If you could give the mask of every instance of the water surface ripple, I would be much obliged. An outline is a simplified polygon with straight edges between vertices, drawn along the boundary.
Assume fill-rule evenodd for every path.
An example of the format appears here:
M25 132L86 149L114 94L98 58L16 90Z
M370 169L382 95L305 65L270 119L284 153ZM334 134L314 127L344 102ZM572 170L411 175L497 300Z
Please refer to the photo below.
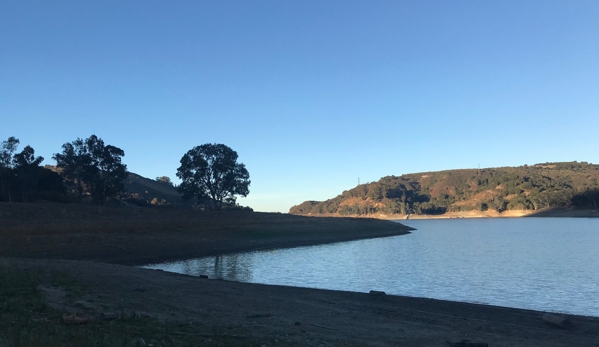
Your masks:
M355 241L324 245L237 254L150 265L145 267L193 275L205 274L213 277L236 281L364 292L379 290L391 294L461 301L557 312L599 316L599 219L573 218L514 218L510 219L470 219L410 220L401 222L417 229L408 235Z

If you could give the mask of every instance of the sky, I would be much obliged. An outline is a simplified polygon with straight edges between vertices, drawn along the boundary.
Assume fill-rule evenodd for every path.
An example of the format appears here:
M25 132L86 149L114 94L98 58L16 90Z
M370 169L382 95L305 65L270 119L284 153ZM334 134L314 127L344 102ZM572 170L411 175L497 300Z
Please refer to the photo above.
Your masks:
M107 143L123 149L128 170L146 177L168 176L175 181L181 157L194 146L219 142L236 150L251 175L250 195L237 201L258 211L288 212L289 208L304 201L330 199L360 183L374 182L387 175L465 168L511 166L560 161L599 162L599 1L508 0L504 1L388 1L380 0L274 1L149 1L21 1L0 1L0 141L15 136L45 158L44 164L55 164L51 157L66 143L95 134Z

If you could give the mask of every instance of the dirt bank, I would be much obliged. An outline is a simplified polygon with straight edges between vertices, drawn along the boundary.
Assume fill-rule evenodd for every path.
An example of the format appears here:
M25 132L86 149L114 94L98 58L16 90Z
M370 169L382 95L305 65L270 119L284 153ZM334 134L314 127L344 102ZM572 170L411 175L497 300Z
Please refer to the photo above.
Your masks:
M394 222L371 219L339 218L315 218L272 213L234 212L209 212L169 209L138 209L107 208L69 204L12 204L0 203L0 256L55 259L88 260L129 265L138 265L164 261L256 250L292 247L406 234L411 228Z
M485 343L492 347L509 346L596 346L599 339L599 318L570 316L574 328L566 330L547 325L542 320L542 312L436 300L360 293L240 283L198 278L164 272L102 263L54 260L34 261L8 260L21 267L63 272L88 288L87 294L81 298L70 297L47 289L50 304L70 312L107 313L131 311L163 321L195 326L207 333L219 332L236 336L251 336L264 341L263 346L449 346L446 341L457 342L464 340Z

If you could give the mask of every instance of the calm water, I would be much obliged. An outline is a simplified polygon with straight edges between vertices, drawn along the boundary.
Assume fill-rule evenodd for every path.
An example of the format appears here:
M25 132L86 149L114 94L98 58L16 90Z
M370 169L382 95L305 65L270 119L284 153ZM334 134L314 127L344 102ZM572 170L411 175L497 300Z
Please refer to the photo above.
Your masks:
M205 274L214 277L237 281L364 292L379 290L391 294L481 303L539 310L599 316L599 219L551 218L523 218L519 219L479 219L411 220L401 222L418 229L409 235L348 242L326 245L238 254L151 265L145 267L194 275Z

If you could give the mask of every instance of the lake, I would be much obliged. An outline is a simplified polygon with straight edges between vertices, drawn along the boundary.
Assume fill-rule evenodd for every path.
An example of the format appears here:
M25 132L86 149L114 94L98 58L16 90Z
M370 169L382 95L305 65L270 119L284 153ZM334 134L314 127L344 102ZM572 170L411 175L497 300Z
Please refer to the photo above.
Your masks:
M377 290L390 294L479 303L520 308L595 316L599 316L599 219L585 218L498 218L494 219L460 219L408 220L400 222L417 229L408 235L346 242L333 244L237 254L150 265L144 267L194 275L206 274L210 277L236 281L362 292Z

